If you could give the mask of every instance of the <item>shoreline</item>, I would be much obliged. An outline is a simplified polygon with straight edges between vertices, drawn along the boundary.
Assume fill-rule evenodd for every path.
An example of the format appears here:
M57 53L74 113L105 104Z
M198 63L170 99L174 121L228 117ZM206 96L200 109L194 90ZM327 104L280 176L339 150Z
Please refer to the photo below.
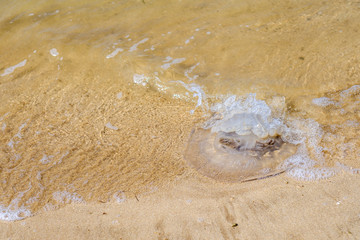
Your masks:
M189 176L169 186L147 195L128 199L121 203L105 203L71 204L54 211L47 211L21 221L0 223L1 239L125 239L265 239L333 239L355 239L360 236L360 231L357 227L360 222L360 207L357 190L360 183L358 176L344 173L326 180L310 182L298 181L288 177L284 174L274 177L246 183L221 183L199 176Z

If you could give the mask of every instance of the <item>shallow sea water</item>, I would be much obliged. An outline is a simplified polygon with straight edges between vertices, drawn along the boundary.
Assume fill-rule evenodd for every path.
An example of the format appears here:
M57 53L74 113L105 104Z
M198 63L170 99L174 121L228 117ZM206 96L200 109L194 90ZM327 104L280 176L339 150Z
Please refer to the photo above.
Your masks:
M360 85L360 3L355 1L292 1L282 0L275 3L267 0L251 1L149 1L29 1L1 1L0 13L0 220L17 220L73 202L96 202L123 201L127 198L154 191L174 180L194 174L183 157L192 128L208 128L216 123L218 114L225 118L231 112L266 115L280 121L284 140L298 146L298 152L282 163L289 177L299 180L318 180L338 174L360 174L359 129Z

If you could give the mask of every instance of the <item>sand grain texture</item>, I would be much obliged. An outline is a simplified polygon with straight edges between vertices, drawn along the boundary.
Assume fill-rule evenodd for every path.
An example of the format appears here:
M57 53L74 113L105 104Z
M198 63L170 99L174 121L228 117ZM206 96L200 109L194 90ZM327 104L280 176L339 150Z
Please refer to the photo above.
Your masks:
M191 179L183 179L164 190L144 196L138 196L139 202L134 198L129 199L122 203L95 204L81 205L69 205L59 210L45 212L26 220L13 223L0 223L1 239L315 239L358 239L360 235L360 207L357 190L359 186L357 176L341 175L329 180L313 183L296 182L283 175L259 181L235 184L215 183L208 179L199 178Z

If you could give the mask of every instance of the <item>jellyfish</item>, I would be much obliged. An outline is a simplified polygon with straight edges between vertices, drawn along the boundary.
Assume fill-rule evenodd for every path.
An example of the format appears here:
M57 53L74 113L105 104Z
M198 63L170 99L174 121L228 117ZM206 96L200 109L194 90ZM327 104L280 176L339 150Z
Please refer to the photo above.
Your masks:
M224 119L218 119L212 124L210 128L197 128L192 131L185 154L185 158L189 165L194 168L203 175L217 180L231 182L256 180L279 174L287 170L279 167L282 162L296 152L296 146L284 141L281 136L281 124L274 124L274 122L266 122L259 114L253 113L238 113Z

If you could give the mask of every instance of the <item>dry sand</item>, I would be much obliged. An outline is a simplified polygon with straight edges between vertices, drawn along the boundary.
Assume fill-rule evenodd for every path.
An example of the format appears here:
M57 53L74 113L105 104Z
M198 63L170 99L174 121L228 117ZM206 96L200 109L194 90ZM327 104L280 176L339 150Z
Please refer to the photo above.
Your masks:
M131 197L122 203L117 203L78 205L73 204L56 211L48 211L22 221L11 223L4 222L0 224L1 232L1 239L360 239L360 206L358 196L359 183L358 176L353 175L341 174L331 179L317 182L305 182L295 181L283 175L246 183L228 184L215 182L198 176L194 175L178 181L172 185L152 193Z

